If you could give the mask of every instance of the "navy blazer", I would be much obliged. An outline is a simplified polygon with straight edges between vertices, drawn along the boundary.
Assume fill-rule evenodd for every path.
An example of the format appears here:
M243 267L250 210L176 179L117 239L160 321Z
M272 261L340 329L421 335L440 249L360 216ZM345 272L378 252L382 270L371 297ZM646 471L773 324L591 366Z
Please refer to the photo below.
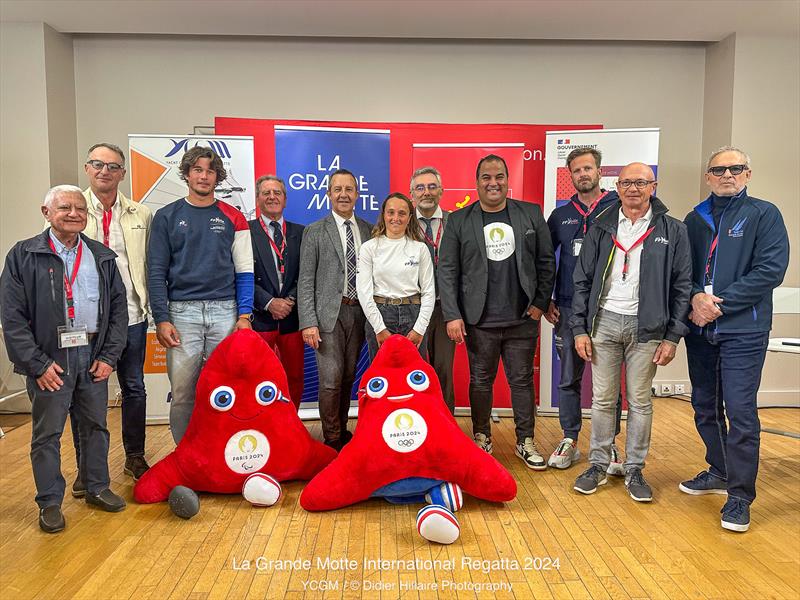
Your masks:
M273 331L278 328L281 334L298 331L297 284L299 271L300 249L304 226L286 221L286 248L284 258L284 279L283 286L279 286L278 273L269 238L257 219L249 221L254 259L254 297L253 330L258 331ZM269 301L274 297L281 298L294 297L295 305L292 311L285 319L275 320L269 311L263 309Z

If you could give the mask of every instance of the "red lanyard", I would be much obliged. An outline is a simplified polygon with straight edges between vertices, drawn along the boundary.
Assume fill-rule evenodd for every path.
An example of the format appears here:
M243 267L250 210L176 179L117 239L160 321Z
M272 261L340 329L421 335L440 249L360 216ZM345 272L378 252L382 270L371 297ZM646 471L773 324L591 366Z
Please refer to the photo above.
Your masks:
M71 276L68 279L66 272L66 262L64 268L64 288L66 297L68 317L74 323L75 315L74 300L72 287L75 282L80 265L82 254L82 242L79 238L76 256ZM48 240L50 247L54 253L58 254L52 240Z
M573 200L572 203L576 209L583 218L583 232L584 237L587 231L588 218L592 213L599 203L605 196L608 192L606 191L601 194L592 204L587 211L584 211L581 206L581 203Z
M439 252L438 251L443 229L441 218L439 224L435 241L429 237L422 227L421 227L424 239L429 244L433 246L434 252L434 264L438 265Z
M282 224L282 241L280 249L270 235L268 230L261 217L258 218L259 222L267 237L273 250L277 256L279 271L283 276L284 272L284 262L283 253L285 252L286 244L286 221L284 220Z
M655 228L655 226L652 226L627 249L620 244L615 236L612 235L612 239L615 246L624 252L624 258L622 274L622 281L626 280L629 268L629 256L631 251L645 241Z
M712 241L710 248L705 270L705 280L707 284L710 283L710 270L715 250L718 244L719 234L717 234Z
M102 223L103 229L103 241L104 245L108 247L110 245L109 241L110 235L110 227L112 219L112 210L104 210Z

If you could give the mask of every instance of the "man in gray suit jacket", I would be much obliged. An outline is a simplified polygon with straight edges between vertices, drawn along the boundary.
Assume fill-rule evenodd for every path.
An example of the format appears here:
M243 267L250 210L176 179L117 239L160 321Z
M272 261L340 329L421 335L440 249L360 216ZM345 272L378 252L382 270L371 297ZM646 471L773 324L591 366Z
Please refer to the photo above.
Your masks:
M508 171L505 161L497 155L487 155L477 165L476 180L479 202L451 214L443 237L438 272L443 313L449 337L458 344L466 341L470 370L470 402L475 442L487 452L492 453L490 417L492 402L492 388L501 356L510 389L517 436L516 453L530 469L543 470L547 465L534 444L534 411L533 364L541 315L548 309L555 276L555 258L549 231L538 205L508 198Z
M356 287L356 272L359 247L370 238L372 225L354 214L354 208L359 192L356 177L349 171L340 168L329 177L328 192L332 214L306 227L302 238L300 268L297 287L298 293L299 324L304 342L316 350L319 383L318 402L325 443L339 451L352 437L347 427L351 391L354 381L357 361L365 336L365 316L358 302Z
M450 411L454 414L455 403L452 373L455 345L448 335L442 312L438 279L438 265L441 240L450 212L442 209L439 205L443 192L440 173L435 167L427 166L416 170L411 177L410 190L416 209L416 214L423 238L430 251L436 277L436 301L428 328L427 345L428 359L435 371L440 382L444 399Z

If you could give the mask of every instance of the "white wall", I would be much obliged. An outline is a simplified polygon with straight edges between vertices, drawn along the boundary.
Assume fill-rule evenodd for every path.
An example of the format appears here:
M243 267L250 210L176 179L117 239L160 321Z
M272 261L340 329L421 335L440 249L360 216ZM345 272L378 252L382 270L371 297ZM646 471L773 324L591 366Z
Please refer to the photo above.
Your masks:
M263 118L409 121L543 123L601 123L608 127L653 126L662 127L661 193L681 217L698 193L704 66L704 46L683 44L436 42L284 40L211 38L76 37L75 60L79 147L85 148L102 138L125 146L128 133L189 133L194 125L212 125L215 115Z

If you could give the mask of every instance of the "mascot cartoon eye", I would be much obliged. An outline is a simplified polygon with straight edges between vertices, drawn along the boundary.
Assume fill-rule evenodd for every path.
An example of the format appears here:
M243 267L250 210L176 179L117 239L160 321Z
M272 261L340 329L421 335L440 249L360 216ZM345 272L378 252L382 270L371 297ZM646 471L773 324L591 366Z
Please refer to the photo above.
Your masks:
M256 399L258 403L265 406L270 404L277 399L280 399L281 395L276 385L272 382L268 381L264 381L257 386L255 392Z
M420 370L415 370L408 374L407 379L408 384L414 391L425 391L429 386L429 378L427 374Z
M388 389L388 383L386 379L382 377L374 377L368 381L366 388L367 390L367 395L372 398L379 398L383 396Z
M230 410L234 404L235 400L235 391L231 388L227 386L220 386L211 391L210 400L211 406L216 410L224 412Z

